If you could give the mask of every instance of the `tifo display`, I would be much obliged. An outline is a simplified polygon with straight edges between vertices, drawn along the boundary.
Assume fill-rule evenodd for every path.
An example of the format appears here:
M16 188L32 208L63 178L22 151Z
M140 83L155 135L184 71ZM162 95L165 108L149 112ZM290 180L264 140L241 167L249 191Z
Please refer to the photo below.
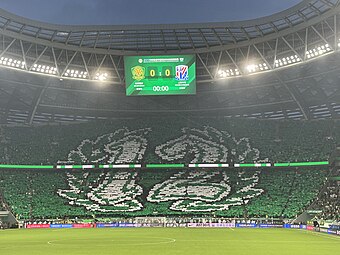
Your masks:
M175 56L129 56L124 58L125 69L126 91L126 96L149 95L169 95L192 94L196 94L196 60L194 55L179 55Z
M90 218L94 215L98 217L122 216L127 217L162 217L166 216L179 217L192 216L241 217L276 217L293 218L304 210L316 197L320 189L323 185L328 172L324 168L312 169L305 168L300 170L290 169L213 170L175 170L171 169L134 171L124 170L65 170L58 171L52 170L0 170L0 190L5 200L17 218L22 220L37 219L61 219L67 217Z
M218 217L256 217L295 218L316 200L321 189L327 185L329 195L319 200L320 204L313 206L313 210L321 210L325 217L334 219L338 217L336 199L332 200L327 199L337 194L337 184L328 182L330 154L335 150L340 140L339 122L335 121L298 122L294 121L270 121L206 118L150 118L146 119L102 121L69 125L58 125L27 127L0 127L0 193L7 208L20 220L102 216L149 217L214 215ZM333 177L339 177L340 173L335 173ZM322 209L327 204L327 211Z
M34 168L41 168L46 165L50 168L66 165L94 165L99 168L113 168L113 165L133 165L135 169L140 166L148 168L173 167L180 168L189 167L193 169L198 168L212 167L217 168L227 165L231 167L301 167L310 166L314 162L328 161L330 155L340 141L340 122L328 121L319 121L310 123L291 121L269 121L226 119L196 119L168 118L156 118L95 122L70 125L29 127L0 127L0 167L10 168L14 165L35 165ZM316 136L318 139L309 139Z

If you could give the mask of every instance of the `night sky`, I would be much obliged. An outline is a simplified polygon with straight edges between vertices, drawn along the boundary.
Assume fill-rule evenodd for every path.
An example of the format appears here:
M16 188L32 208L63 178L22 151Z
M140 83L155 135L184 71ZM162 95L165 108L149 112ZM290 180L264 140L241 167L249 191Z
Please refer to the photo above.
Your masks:
M179 23L213 22L226 21L233 21L251 19L269 15L289 8L300 2L299 0L286 0L282 1L270 0L169 0L0 0L0 8L31 19L58 24L95 24L102 25L137 24L156 24Z

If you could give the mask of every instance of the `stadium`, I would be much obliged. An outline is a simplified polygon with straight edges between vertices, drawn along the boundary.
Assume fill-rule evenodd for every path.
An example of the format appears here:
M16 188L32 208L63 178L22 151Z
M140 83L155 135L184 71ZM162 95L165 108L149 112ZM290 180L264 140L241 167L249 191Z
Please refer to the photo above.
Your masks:
M289 9L264 17L247 21L159 25L58 25L27 19L0 8L0 254L7 254L184 254L336 254L340 247L340 8L340 0L304 0Z

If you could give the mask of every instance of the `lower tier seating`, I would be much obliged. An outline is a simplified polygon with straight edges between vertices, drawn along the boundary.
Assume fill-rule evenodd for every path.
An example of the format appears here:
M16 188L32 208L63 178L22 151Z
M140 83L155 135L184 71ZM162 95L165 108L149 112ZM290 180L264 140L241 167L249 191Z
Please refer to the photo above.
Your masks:
M107 216L165 216L214 215L228 217L275 217L294 218L316 199L319 189L324 185L328 170L322 169L266 169L192 170L146 170L134 171L102 170L81 171L47 170L2 170L0 172L0 192L3 196L5 202L19 219L38 219Z

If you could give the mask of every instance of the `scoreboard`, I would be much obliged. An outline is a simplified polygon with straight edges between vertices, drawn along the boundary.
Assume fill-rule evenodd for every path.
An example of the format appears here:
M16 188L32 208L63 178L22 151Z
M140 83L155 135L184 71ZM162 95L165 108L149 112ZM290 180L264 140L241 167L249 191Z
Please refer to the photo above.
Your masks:
M196 94L196 59L195 55L170 55L166 56L125 56L124 60L126 91L126 96L153 95L179 95Z

